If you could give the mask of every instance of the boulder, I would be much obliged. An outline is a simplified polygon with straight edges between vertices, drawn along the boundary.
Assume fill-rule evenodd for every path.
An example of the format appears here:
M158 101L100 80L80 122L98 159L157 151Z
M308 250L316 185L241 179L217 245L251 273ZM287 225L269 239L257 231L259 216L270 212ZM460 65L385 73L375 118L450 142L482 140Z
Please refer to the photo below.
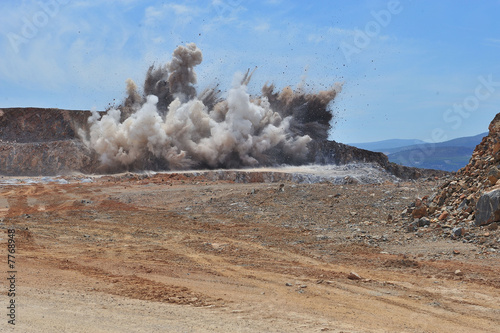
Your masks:
M488 173L488 180L490 181L491 185L495 185L500 178L500 170L495 166L491 166Z
M430 220L428 218L424 217L423 217L418 220L417 225L419 227L429 226L430 224Z
M449 215L449 212L448 211L444 211L439 217L438 219L441 221L442 221L447 219Z
M360 275L354 272L350 272L348 276L348 279L353 280L360 280L363 278Z
M460 227L455 227L457 228L453 228L451 232L453 236L458 237L460 237L464 235L466 231L465 230L464 228Z
M494 190L484 193L479 199L476 206L476 213L475 222L476 226L486 225L492 222L500 221L500 189L494 189Z
M412 216L414 218L421 218L427 215L427 207L422 205L414 210L413 209Z

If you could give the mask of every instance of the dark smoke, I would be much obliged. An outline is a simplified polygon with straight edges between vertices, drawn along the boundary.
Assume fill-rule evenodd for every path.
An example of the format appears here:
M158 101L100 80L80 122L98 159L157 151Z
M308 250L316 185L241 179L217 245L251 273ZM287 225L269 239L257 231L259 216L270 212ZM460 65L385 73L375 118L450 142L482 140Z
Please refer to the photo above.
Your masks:
M286 87L281 93L274 92L274 85L265 85L262 89L263 96L269 100L272 109L279 113L283 117L291 117L290 130L297 135L308 135L314 140L327 140L331 122L333 115L331 111L328 107L329 103L335 99L338 89L333 89L326 91L322 91L316 94L295 93L290 87Z
M247 71L229 90L225 99L221 98L219 87L207 88L198 95L195 86L197 79L194 67L202 62L202 52L192 43L185 46L180 46L174 51L171 62L159 67L152 66L148 69L141 94L133 80L127 80L127 97L121 106L110 109L102 118L96 111L89 119L90 133L81 133L87 145L98 153L104 166L110 171L151 169L162 170L196 168L230 168L284 164L299 164L309 162L309 144L312 140L321 141L327 140L333 115L329 107L340 90L340 85L315 94L308 94L299 89L295 91L288 87L277 93L273 85L264 85L261 96L251 97L247 92L247 86L254 72Z

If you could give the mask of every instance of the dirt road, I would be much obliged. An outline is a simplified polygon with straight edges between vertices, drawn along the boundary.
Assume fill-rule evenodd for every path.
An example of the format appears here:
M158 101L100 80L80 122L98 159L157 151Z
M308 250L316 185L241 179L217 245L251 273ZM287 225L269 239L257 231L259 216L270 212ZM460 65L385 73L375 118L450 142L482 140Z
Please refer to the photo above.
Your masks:
M3 310L0 331L37 332L424 332L500 332L500 257L498 252L487 252L475 245L432 236L430 232L406 233L399 218L404 207L417 197L431 193L437 182L422 182L414 184L352 185L273 183L238 184L181 175L158 174L150 177L114 176L95 178L92 183L69 179L69 184L0 185L0 203L2 272L0 304ZM8 229L15 229L16 259L15 326L8 324L9 286L7 267Z

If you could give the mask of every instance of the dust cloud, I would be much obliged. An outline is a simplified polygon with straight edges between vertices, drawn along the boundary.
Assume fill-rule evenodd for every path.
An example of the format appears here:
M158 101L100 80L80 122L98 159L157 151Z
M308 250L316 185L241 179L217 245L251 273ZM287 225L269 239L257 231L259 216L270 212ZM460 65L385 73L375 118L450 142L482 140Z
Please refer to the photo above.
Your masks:
M310 158L309 144L314 140L327 140L333 115L330 106L341 88L340 84L334 85L331 89L313 94L304 93L302 86L294 91L290 86L276 93L274 85L265 85L260 96L252 97L246 89L253 73L237 74L225 98L221 97L217 87L208 88L198 94L196 90L197 77L194 68L202 62L203 56L201 50L193 43L177 48L173 53L171 61L165 65L148 69L141 94L133 80L127 80L127 96L122 105L109 109L104 115L94 111L88 121L90 126L88 132L80 131L80 135L87 146L97 153L103 166L109 171L156 169L154 170L173 170L199 168L235 168L280 165L297 165L309 162Z

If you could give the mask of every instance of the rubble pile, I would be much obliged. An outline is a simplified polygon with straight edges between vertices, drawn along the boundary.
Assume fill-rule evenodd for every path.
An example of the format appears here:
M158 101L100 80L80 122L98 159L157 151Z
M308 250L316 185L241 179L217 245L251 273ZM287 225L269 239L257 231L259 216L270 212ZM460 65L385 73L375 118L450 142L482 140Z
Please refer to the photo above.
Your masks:
M500 188L500 112L489 125L489 133L475 149L468 165L460 170L450 179L440 186L437 192L431 196L418 199L403 211L403 216L408 218L405 228L410 232L420 233L425 232L438 232L444 237L482 245L487 249L494 251L500 247Z

